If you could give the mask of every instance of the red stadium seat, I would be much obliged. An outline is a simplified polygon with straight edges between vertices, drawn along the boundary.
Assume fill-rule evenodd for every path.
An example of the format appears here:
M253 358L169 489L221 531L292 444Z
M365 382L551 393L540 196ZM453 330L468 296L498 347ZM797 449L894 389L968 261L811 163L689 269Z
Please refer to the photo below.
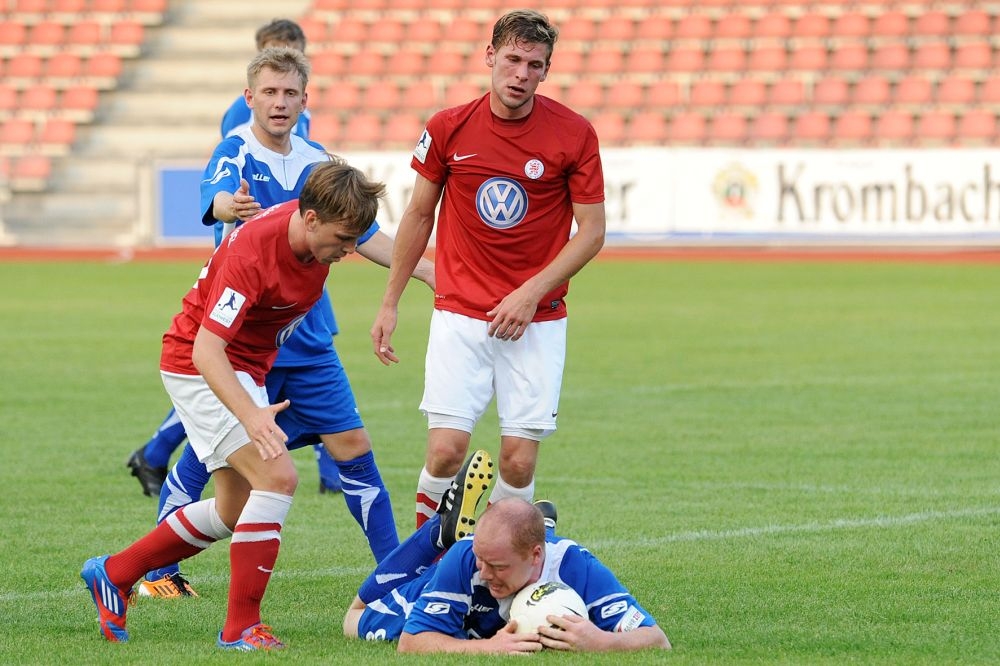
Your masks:
M674 115L671 121L670 126L669 138L671 142L680 143L702 143L705 139L707 135L707 122L705 118L701 113L693 112L682 112Z
M954 67L958 69L967 69L990 70L993 66L992 48L988 41L977 41L975 42L963 43L956 46L954 58Z
M730 105L741 107L757 108L764 105L767 97L767 86L763 80L751 78L739 78L732 86L729 92L729 96L728 101Z
M73 86L63 91L59 101L59 109L65 115L80 122L90 122L93 118L99 103L99 93L95 88L88 86Z
M76 137L76 124L70 120L52 119L45 123L41 130L38 140L42 151L49 155L61 155L68 152Z
M866 14L856 11L847 11L836 17L830 30L830 36L834 38L867 38L871 30L871 23L869 18Z
M792 34L792 22L788 14L779 11L765 14L761 16L755 21L753 29L753 38L758 41L763 40L767 41L772 40L777 40L782 41L789 38Z
M426 80L421 80L404 85L402 89L402 97L401 106L403 110L415 112L422 112L436 110L441 106L442 102L434 84Z
M383 16L369 25L366 37L367 44L378 43L376 44L397 45L407 39L407 29L402 21L387 16Z
M811 143L824 143L831 138L831 128L830 117L827 113L818 111L807 111L796 118L793 131L796 141Z
M741 46L723 46L712 49L709 53L707 67L708 71L723 72L740 72L746 69L747 61L746 51Z
M872 24L871 33L874 38L881 38L902 39L908 37L910 30L910 20L906 13L902 11L889 9L875 16Z
M876 46L872 55L871 63L872 69L887 71L902 71L908 69L910 65L910 52L906 42L888 42ZM915 58L919 59L919 51Z
M386 59L382 53L374 50L362 50L350 56L347 67L352 76L363 77L379 77L385 73L385 67Z
M878 119L875 135L879 141L886 141L892 143L908 143L913 139L914 123L912 114L907 111L889 108Z
M346 71L346 56L341 53L330 50L325 50L314 54L310 57L310 61L313 77L322 78L336 78L342 76Z
M425 60L425 56L423 52L414 47L404 47L394 52L388 56L385 62L385 72L387 76L398 77L409 79L413 79L419 77L426 71Z
M789 136L789 125L787 116L783 112L767 111L758 115L754 118L749 131L749 136L752 142L773 143L780 144L786 142Z
M14 188L20 190L37 190L44 189L46 182L51 175L51 161L49 157L42 155L26 155L18 158L12 162L10 179Z
M5 73L5 77L9 79L16 79L33 80L41 78L44 72L44 60L39 56L34 54L22 52L15 55L8 60Z
M850 93L850 84L844 77L836 75L830 75L818 80L815 84L813 89L812 98L814 104L821 106L839 107L848 104Z
M604 104L604 88L600 83L594 80L581 80L568 86L565 103L575 110L586 115L585 111L601 108Z
M786 69L788 62L788 54L786 48L782 45L771 45L757 46L751 49L749 54L748 69L752 71L771 72L781 72Z
M933 86L931 80L921 75L910 75L900 80L896 85L893 97L894 101L899 104L910 105L923 105L928 104L932 101L933 95Z
M23 91L21 95L19 103L23 111L34 114L47 115L57 108L58 92L53 86L39 83Z
M124 13L127 9L127 4L125 0L90 0L90 11L95 13L112 14L117 14Z
M32 121L22 118L9 118L0 125L0 154L15 155L25 154L34 141L35 137L35 125Z
M833 48L830 61L830 65L832 69L842 71L862 71L867 69L869 65L869 55L867 45L863 42L851 42L837 45Z
M794 29L789 36L793 36L797 39L818 40L829 37L831 30L830 21L825 14L813 12L809 12L799 17L795 22Z
M88 78L95 80L95 85L112 87L116 84L117 80L121 75L122 69L121 57L111 53L96 53L87 59L84 64L84 75Z
M145 35L145 28L139 21L121 20L112 24L110 29L109 44L114 51L125 57L133 57L139 54Z
M946 12L939 10L929 10L918 14L914 19L913 30L913 34L918 37L947 37L950 33L950 18Z
M421 137L425 124L421 116L417 114L404 112L391 115L386 122L383 132L383 146L403 148L413 148Z
M961 140L968 140L990 142L997 138L997 121L995 112L985 109L971 109L963 114L959 122L957 130L957 138Z
M790 107L795 106L799 106L805 103L805 87L803 81L797 78L785 78L777 81L772 85L768 93L768 101L769 105Z
M10 117L18 109L19 93L16 87L3 82L0 78L0 120L4 120Z
M42 53L51 53L62 46L64 42L65 33L65 29L62 23L49 20L44 20L31 27L27 40L27 42L34 51Z
M643 74L661 74L664 70L664 53L662 47L657 46L651 47L637 46L628 53L624 66L628 72ZM672 53L667 56L667 64L668 68L672 66L693 66L695 61L703 62L703 54L698 48L676 61L672 59ZM690 59L684 62L684 58Z
M320 45L324 44L327 40L329 25L324 19L308 16L297 19L297 22L302 29L305 35L307 44L311 46Z
M635 21L630 16L617 15L613 15L602 20L598 26L598 31L596 39L599 41L610 41L624 43L630 43L635 39L636 31Z
M888 79L884 75L878 74L871 74L860 80L856 83L852 96L852 100L854 104L880 107L886 105L890 99L891 85Z
M971 37L988 38L991 34L991 17L989 13L983 9L969 8L956 17L950 34L960 38L965 37Z
M341 125L339 116L333 113L314 114L310 123L310 138L332 150L337 150L336 144L339 140Z
M625 71L624 57L621 48L616 46L599 46L590 51L587 61L586 68L589 73L599 75L617 75Z
M720 112L713 117L709 137L713 143L736 144L743 144L747 139L749 130L747 118L742 114L733 112Z
M727 91L725 85L722 81L711 79L703 79L692 82L690 93L690 102L692 106L705 107L721 107L725 104Z
M379 115L360 112L350 115L342 130L339 144L347 147L363 149L373 149L378 147L382 133L382 121Z
M70 80L78 78L81 74L83 70L82 58L74 52L64 51L53 55L45 61L45 77L49 80Z
M623 117L619 112L611 110L607 110L596 113L590 120L596 131L601 145L614 144L619 144L624 141L625 133L625 122Z
M491 34L491 25L489 28L481 22L472 18L464 17L457 17L449 23L444 31L443 39L449 42L455 42L465 44L482 45L483 49L490 40Z
M949 143L953 141L956 131L956 121L955 116L952 112L940 110L931 110L921 114L918 121L915 135L921 143L930 144Z
M443 28L441 22L434 18L426 17L422 17L414 20L407 25L406 34L406 40L418 44L436 44L444 39L450 31L450 25L447 30Z
M713 34L713 27L712 20L707 14L693 13L688 13L680 17L674 26L672 39L676 41L688 40L697 41L702 41L710 39Z
M365 90L360 107L365 109L379 111L387 111L399 108L401 97L399 89L395 82L384 80L377 80L371 82Z
M10 19L4 20L0 19L0 48L5 50L16 46L18 50L25 44L28 33L28 29L21 21Z
M636 29L636 40L654 42L658 44L665 40L673 39L674 33L674 25L672 20L669 16L656 14L656 15L647 16L638 22Z
M587 16L575 15L568 18L559 24L559 39L561 43L564 41L574 41L587 43L591 43L597 38L598 32L593 20Z
M660 111L654 110L636 112L630 119L626 129L626 140L631 143L654 144L665 143L667 136L667 124L665 115Z
M975 79L959 75L947 76L938 83L935 96L938 103L947 105L966 106L973 104L976 96L976 84Z
M978 98L981 103L993 105L997 106L1000 105L1000 73L982 80L978 94Z
M790 59L788 65L789 69L805 71L818 71L826 69L828 61L828 55L826 47L819 44L813 45L806 45L795 48L791 51Z
M651 83L646 94L646 102L649 108L654 109L668 109L678 106L681 100L681 93L679 84L673 80L664 79Z
M749 15L745 13L741 13L733 12L722 15L715 24L714 37L715 41L724 40L736 40L740 41L748 39L754 36L753 24Z
M610 84L605 94L606 106L617 109L633 109L641 106L645 103L646 93L642 85L630 80L619 80ZM679 90L676 82L674 85L677 98L679 98Z
M865 111L854 109L845 112L838 117L834 127L833 140L838 143L866 144L872 140L873 125L871 115Z
M360 19L352 18L340 18L329 28L328 39L335 44L362 44L366 41L368 33L368 24Z
M704 51L699 47L696 46L692 47L683 47L671 48L668 52L666 58L666 70L669 72L681 72L688 73L699 72L704 69L705 64Z
M485 83L480 84L465 80L451 82L445 90L445 107L452 107L465 104L481 97L486 93L487 89Z
M913 67L917 69L926 70L947 70L951 65L951 49L948 42L936 40L919 44L915 49L913 57Z
M315 97L316 107L325 111L332 111L336 112L351 111L362 108L363 93L359 83L346 79L321 90Z

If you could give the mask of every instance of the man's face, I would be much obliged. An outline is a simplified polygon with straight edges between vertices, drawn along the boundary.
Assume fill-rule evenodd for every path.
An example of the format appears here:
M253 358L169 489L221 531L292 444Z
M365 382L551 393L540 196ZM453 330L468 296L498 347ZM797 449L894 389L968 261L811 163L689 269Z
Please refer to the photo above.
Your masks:
M488 587L490 594L495 598L500 599L514 594L538 576L542 559L542 545L535 546L528 554L516 552L510 542L509 535L502 530L485 530L479 529L473 538L473 552L476 557L476 563L481 579Z
M264 67L258 76L253 89L245 93L246 100L253 112L255 124L266 133L278 139L283 139L291 134L306 104L307 96L304 91L301 79L296 72L282 73Z
M338 262L344 257L356 251L359 235L347 231L342 223L335 221L323 223L313 210L307 210L304 217L306 229L308 246L314 258L319 262L327 265Z
M525 116L531 107L524 108L526 104L531 101L540 82L545 80L548 69L549 51L545 45L532 42L510 42L495 50L491 44L487 48L486 62L492 69L492 86L493 96L503 107L492 109L502 117L517 118Z

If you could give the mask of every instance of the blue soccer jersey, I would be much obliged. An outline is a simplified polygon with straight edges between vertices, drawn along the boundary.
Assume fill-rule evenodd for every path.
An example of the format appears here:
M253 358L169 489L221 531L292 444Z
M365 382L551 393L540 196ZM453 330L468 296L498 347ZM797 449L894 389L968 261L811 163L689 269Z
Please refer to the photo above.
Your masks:
M397 640L402 632L413 634L431 631L459 638L490 638L507 624L512 597L498 600L490 595L488 588L480 579L472 548L472 538L466 538L455 544L438 563L419 578L397 588L378 601L368 605L359 621L358 636L368 640ZM634 598L609 569L587 550L571 540L551 535L547 540L544 566L539 581L560 581L573 588L585 600L590 620L601 629L610 632L630 631L641 626L655 626L655 620Z
M313 166L330 159L322 145L291 135L292 149L288 155L282 155L264 147L247 127L219 144L205 170L201 184L201 207L204 225L216 224L213 212L214 197L220 192L234 193L239 187L242 178L250 184L250 192L264 209L297 198ZM328 293L324 290L323 296L309 312L294 334L282 345L274 365L278 367L308 366L326 360L326 352L333 350L332 338L338 331ZM376 222L359 240L360 245L370 238L379 228Z
M247 105L245 99L241 94L231 105L227 110L222 119L220 129L223 138L227 138L250 126L252 122L252 111ZM308 109L304 109L300 115L293 131L293 135L297 135L305 139L309 139L311 117Z

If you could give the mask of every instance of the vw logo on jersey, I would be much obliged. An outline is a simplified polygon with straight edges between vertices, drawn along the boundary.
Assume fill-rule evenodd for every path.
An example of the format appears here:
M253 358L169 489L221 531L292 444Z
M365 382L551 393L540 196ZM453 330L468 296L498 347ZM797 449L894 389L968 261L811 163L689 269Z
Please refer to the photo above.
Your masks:
M508 178L494 177L484 182L477 191L476 202L477 210L482 220L489 226L499 229L506 229L515 226L525 218L528 207L527 193L517 181Z

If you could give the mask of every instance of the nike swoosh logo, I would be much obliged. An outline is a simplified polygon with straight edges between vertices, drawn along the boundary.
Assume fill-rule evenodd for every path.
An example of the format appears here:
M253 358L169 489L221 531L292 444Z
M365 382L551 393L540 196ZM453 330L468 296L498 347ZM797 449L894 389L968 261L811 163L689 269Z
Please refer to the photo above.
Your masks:
M388 574L376 574L375 578L377 583L381 585L381 584L402 578L406 577L406 574L400 573L392 573Z
M281 306L272 306L271 309L274 310L283 310L291 308L298 304L297 303L297 302L289 305Z
M471 158L471 157L475 157L477 154L460 155L456 152L453 156L454 161L460 161Z

